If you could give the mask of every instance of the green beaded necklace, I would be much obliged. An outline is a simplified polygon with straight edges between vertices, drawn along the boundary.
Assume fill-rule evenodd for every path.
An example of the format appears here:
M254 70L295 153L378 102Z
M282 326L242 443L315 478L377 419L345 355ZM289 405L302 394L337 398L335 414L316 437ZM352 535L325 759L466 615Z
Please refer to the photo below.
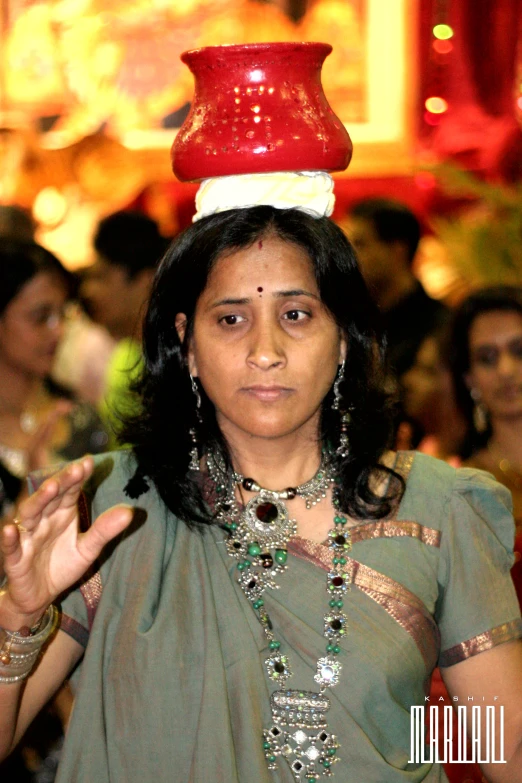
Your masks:
M334 526L328 533L328 545L333 551L332 568L327 575L328 610L324 617L324 635L327 641L326 654L317 661L314 679L319 686L318 691L286 689L286 682L292 675L289 657L281 651L281 642L277 639L262 596L266 589L277 589L275 577L286 570L288 557L287 543L297 532L295 520L291 520L281 497L286 492L286 498L295 497L298 488L277 492L263 489L252 480L236 474L228 475L226 481L221 481L211 455L209 473L216 490L215 514L217 522L229 533L226 544L229 555L237 560L238 582L254 610L268 641L269 655L264 662L268 676L279 688L272 693L270 702L273 723L263 731L263 750L269 770L276 770L279 758L285 758L297 783L311 783L333 774L332 766L340 760L337 754L339 744L335 735L330 732L325 716L331 706L326 691L338 684L342 666L338 659L341 649L340 642L346 633L348 617L342 612L344 604L343 598L350 585L350 577L345 568L351 545L350 533L345 529L347 518L339 510L340 503L337 490L333 486ZM236 478L252 483L247 488L260 493L242 509L235 499ZM328 461L320 467L329 482L334 483L332 463Z

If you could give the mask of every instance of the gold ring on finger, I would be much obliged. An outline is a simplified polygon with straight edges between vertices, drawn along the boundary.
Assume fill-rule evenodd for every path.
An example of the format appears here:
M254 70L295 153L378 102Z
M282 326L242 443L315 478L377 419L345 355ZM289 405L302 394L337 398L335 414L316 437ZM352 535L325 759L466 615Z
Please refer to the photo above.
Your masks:
M15 517L13 520L13 524L17 527L20 533L26 533L27 531L26 527L24 527L19 518Z

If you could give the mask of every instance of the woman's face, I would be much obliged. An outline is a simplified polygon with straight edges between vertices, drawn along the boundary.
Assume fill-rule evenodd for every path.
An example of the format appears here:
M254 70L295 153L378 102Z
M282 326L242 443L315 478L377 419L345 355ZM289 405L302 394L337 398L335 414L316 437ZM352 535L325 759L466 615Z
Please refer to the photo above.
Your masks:
M0 362L25 374L45 377L51 370L63 329L63 317L67 296L66 288L58 276L42 272L30 279L10 302L0 318Z
M189 368L192 375L197 376L216 409L217 420L224 435L231 443L240 435L274 439L300 431L309 437L316 437L322 401L334 381L339 364L344 359L346 346L332 317L321 301L310 258L302 248L272 236L268 236L249 247L220 258L212 269L207 285L197 303L193 335L189 349ZM182 335L184 316L180 314L175 322Z
M506 418L522 416L522 315L516 312L492 311L478 316L472 323L469 334L470 371L466 379L469 387L478 391L483 402L493 418L498 417Z
M401 383L403 387L403 402L406 414L419 423L426 429L431 432L431 424L440 405L446 389L444 370L441 360L439 347L437 341L434 337L428 337L422 343L416 355L414 365L401 377Z

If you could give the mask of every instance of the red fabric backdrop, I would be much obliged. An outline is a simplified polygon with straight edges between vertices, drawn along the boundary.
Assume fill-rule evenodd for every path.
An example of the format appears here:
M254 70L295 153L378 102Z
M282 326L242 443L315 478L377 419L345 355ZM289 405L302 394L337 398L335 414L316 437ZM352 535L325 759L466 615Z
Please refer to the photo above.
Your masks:
M512 182L522 178L522 134L515 121L514 99L514 84L517 43L522 33L522 0L452 0L443 4L438 0L421 0L419 20L420 85L418 107L420 140L443 158L449 157L458 161L468 168L479 171L490 177L499 176ZM454 48L450 54L437 57L432 47L432 26L438 21L436 9L445 4L447 10L443 20L451 25L455 33L452 41ZM439 94L449 102L449 108L438 126L430 127L423 120L425 98Z

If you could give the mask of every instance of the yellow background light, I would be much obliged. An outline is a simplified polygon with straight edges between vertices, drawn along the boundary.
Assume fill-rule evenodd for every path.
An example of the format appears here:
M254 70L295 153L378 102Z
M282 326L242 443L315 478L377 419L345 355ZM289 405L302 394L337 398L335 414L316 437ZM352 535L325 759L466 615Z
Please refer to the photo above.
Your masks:
M443 98L436 96L432 96L425 101L425 106L427 110L431 113L436 114L441 114L447 111L448 107L447 102Z
M450 38L454 35L452 28L446 24L437 24L433 29L433 34L435 38L442 40L446 40Z

